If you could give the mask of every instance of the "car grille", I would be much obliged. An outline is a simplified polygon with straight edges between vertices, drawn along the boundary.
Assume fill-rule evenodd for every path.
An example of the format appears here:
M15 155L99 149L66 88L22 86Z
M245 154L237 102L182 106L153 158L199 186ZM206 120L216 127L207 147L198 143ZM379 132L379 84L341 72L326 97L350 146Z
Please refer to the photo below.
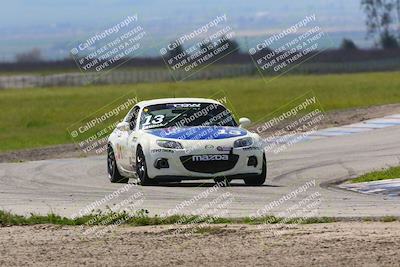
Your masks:
M180 159L182 163L186 169L193 172L204 173L216 173L229 170L233 168L236 164L240 156L233 154L224 154L223 156L227 156L227 159L221 160L213 160L211 156L220 156L222 155L193 155L181 156ZM193 156L206 156L210 156L210 160L193 160Z

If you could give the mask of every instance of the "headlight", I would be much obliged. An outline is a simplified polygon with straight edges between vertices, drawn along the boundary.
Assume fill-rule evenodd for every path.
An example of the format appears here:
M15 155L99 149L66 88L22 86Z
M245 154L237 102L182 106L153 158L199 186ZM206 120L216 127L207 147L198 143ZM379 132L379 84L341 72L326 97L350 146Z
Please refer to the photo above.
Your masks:
M247 137L245 138L239 139L234 142L234 147L237 148L251 146L253 143L253 138L249 137Z
M160 147L172 149L183 149L183 147L181 143L175 141L165 140L157 140L157 145L161 146Z

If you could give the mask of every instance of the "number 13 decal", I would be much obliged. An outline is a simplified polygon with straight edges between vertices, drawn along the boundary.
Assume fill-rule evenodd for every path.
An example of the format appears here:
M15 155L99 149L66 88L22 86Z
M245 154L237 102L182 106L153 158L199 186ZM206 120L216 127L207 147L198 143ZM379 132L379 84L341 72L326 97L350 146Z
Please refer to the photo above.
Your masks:
M165 115L161 115L162 114L158 115L154 115L156 116L151 115L145 116L144 123L141 125L146 126L152 124L158 124L162 123L165 117Z

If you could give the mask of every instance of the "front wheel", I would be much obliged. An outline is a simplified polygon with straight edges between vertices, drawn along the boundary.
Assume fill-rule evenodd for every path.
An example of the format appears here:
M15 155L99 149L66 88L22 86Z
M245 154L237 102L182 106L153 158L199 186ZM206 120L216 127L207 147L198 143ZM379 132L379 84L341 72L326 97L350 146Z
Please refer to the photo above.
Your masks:
M143 151L141 147L138 147L136 155L136 173L141 185L143 186L155 184L155 181L152 180L148 177L147 168L145 157Z
M266 179L267 170L266 163L266 158L264 153L263 157L263 161L262 172L260 175L250 178L245 178L244 181L246 185L253 186L259 186L263 185Z
M108 146L107 161L107 167L109 179L111 183L127 183L129 180L129 178L123 177L120 173L117 167L117 165L114 152L111 146Z

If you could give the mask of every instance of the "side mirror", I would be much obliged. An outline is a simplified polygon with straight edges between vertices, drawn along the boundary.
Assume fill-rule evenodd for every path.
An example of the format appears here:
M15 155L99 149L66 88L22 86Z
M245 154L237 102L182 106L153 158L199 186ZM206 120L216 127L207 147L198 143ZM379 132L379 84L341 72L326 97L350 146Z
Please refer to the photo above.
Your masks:
M240 118L239 121L239 126L240 128L244 128L250 125L251 124L251 120L247 118Z
M119 123L118 123L116 127L118 130L123 131L128 131L130 130L129 123L124 121Z

